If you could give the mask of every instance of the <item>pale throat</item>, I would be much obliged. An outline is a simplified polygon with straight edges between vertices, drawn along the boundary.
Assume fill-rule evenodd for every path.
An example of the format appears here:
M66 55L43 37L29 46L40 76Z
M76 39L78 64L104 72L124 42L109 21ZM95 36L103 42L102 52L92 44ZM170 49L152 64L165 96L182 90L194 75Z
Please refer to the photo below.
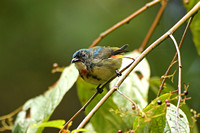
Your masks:
M86 66L81 62L76 62L75 65L78 70L86 69Z

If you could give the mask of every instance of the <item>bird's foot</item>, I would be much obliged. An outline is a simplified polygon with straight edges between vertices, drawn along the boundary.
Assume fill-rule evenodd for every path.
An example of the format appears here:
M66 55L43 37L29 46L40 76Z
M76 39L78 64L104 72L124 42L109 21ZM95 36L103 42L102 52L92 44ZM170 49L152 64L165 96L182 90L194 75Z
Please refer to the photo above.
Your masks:
M101 94L103 92L103 88L100 87L101 85L102 84L98 85L96 89L97 89L97 92Z
M115 72L118 77L122 76L122 73L121 73L116 70Z

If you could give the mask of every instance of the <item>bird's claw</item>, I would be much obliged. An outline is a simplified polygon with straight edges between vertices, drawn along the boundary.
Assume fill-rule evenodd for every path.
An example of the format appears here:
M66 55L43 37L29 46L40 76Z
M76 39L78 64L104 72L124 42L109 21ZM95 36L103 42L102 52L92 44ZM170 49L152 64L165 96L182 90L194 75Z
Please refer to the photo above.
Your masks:
M97 89L97 92L101 94L103 91L103 90L100 86L102 85L98 85L96 89Z
M116 70L115 72L118 77L122 76L122 74Z

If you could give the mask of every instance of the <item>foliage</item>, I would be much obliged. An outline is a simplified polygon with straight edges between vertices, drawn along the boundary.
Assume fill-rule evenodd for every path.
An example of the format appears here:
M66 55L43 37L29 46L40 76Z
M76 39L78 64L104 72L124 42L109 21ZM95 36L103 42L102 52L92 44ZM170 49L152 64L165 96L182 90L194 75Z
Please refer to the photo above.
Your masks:
M187 104L183 103L181 107L180 107L183 112L185 113L190 124L191 132L196 133L198 133L198 129L197 124L193 121L193 117L190 110L189 106ZM160 82L161 82L159 77L151 77L149 81L150 83L150 90L154 92L155 94L156 95L157 95L159 87L160 87ZM161 95L164 94L175 91L175 90L172 86L167 83L166 82L161 93ZM169 102L172 103L174 105L176 105L177 101L176 97L176 93L172 93L171 96L172 99L174 99ZM184 85L184 89L187 90L189 86L188 85Z
M142 111L143 113L142 115L137 117L133 125L133 128L135 131L140 133L141 132L163 132L165 127L165 115L166 108L165 99L170 99L171 94L167 93L155 99ZM159 106L157 102L158 100L162 101L162 104L160 105Z
M107 100L102 107L98 110L90 121L94 130L97 132L117 132L119 128L120 129L126 129L126 123L124 123L122 119L119 115L115 115L115 113L110 111L112 108L113 110L117 109L117 105L115 104L111 98ZM78 94L80 100L83 106L85 104L90 97L94 94L96 90L94 89L97 87L86 82L79 78L77 82ZM104 89L103 93L97 96L86 109L84 113L88 114L92 108L96 105L106 93L107 91L108 90Z
M30 128L35 124L40 124L40 123L48 121L49 118L61 101L66 92L70 89L77 79L78 75L78 73L74 65L70 65L70 66L65 68L60 78L57 82L56 84L49 88L49 90L42 95L39 96L31 99L26 102L23 107L22 111L18 113L17 117L14 124L13 132L16 133L25 132L29 133L42 132L43 128L41 125L39 128Z
M146 58L144 58L130 74L129 74L121 85L119 89L121 92L130 98L135 102L136 102L139 109L143 109L148 103L147 99L148 99L149 84L150 72L150 67L148 63ZM133 110L130 108L133 106L132 103L125 98L120 95L118 92L114 93L112 98L114 102L115 102L122 112L121 111L121 115L124 115L123 119L129 126L127 127L132 127L133 120L137 117L131 113L133 113ZM135 51L134 52L130 52L124 55L126 57L130 57L137 58L140 54L139 52ZM128 59L124 59L121 68L123 68L133 60ZM110 87L111 88L114 86L118 79L117 77L116 79L111 82ZM124 74L126 72L125 70ZM125 114L123 113L126 112Z
M178 132L178 130L176 124L176 107L172 104L170 103L169 107L165 104L167 104L165 101L167 98L170 102L171 96L171 94L170 93L166 93L155 99L143 110L143 114L142 115L137 117L133 125L133 129L134 129L136 133L145 132L152 132L150 133L159 132L172 132L170 133ZM178 116L182 116L178 119L178 122L180 126L181 132L190 133L189 124L186 116L182 110L179 110L180 115ZM160 106L157 102L158 100L162 101L162 104Z
M198 12L194 17L190 27L193 35L193 40L197 50L197 51L200 56L200 13ZM188 3L183 2L185 7L186 7L187 11L191 11L189 10L196 4L198 4L196 3L200 1L198 0L190 0L192 1L188 1L190 2Z
M190 129L191 118L193 118L189 112L189 108L185 105L186 93L180 107L176 107L178 96L171 93L175 89L167 84L164 87L164 91L162 91L161 96L156 98L148 104L148 93L150 87L157 94L159 83L157 79L150 78L150 67L145 57L126 78L119 87L120 92L116 92L111 96L107 100L98 110L91 119L89 123L85 127L85 129L76 129L71 132L77 132L83 131L88 132L116 132L119 130L130 132L132 131L140 133L141 132L179 132L179 131L187 133L191 131L198 132L195 125ZM12 131L15 133L27 132L28 133L42 132L45 127L53 127L61 129L66 121L62 120L48 121L50 117L64 96L77 80L78 95L82 105L84 105L87 101L95 92L96 86L87 83L80 78L78 78L78 73L74 65L65 68L60 78L55 85L54 85L46 92L42 95L36 97L29 100L24 104L21 112L19 112L15 121L14 126ZM199 54L200 54L200 42L199 38L200 34L200 17L199 13L195 16L191 25L191 29L193 34L193 39ZM104 96L108 92L105 87L102 94L97 96L85 110L86 116ZM135 51L127 54L124 56L137 58L141 53ZM188 11L199 1L194 1L189 4L184 4ZM133 60L127 59L123 59L122 69ZM115 78L110 84L110 90L114 87L119 78ZM177 116L176 110L179 110L179 115ZM133 104L133 101L138 104Z
M34 124L29 128L33 128L46 127L52 127L61 129L65 123L65 121L63 120L53 120L55 121L51 121L43 122L38 124Z
M166 121L165 132L179 132L178 128L176 124L176 109L177 107L172 104L170 104L170 107L167 107L166 114ZM185 133L189 133L190 132L189 123L186 116L184 112L180 109L179 111L179 115L178 122L181 130L180 131Z

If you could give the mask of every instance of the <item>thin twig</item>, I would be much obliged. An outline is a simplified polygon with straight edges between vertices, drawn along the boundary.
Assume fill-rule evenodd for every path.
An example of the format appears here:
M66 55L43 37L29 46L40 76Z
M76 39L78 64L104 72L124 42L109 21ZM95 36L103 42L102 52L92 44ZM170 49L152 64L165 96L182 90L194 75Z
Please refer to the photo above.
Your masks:
M81 112L85 110L85 109L90 103L99 93L98 89L97 91L87 102L82 108L78 110L74 116L69 119L71 120L68 120L68 121L62 128L59 132L60 133L62 133L63 130L64 132L64 130L73 119L78 116ZM104 84L99 88L101 90L109 83L118 76L116 75L115 75L111 78ZM132 62L120 71L119 73L121 73L127 69L129 66L130 68L130 66L134 61L134 59L132 58L128 58L133 60L133 62Z
M191 16L187 24L183 34L179 45L179 49L180 49L182 45L187 32L192 21L193 17L194 16ZM171 64L174 64L175 59L176 61L177 55L177 51L175 55L174 56L174 57L171 62L170 65L164 75L165 76L167 76L169 73L173 65ZM157 97L159 97L162 90L165 82L166 80L166 78L163 78L162 82L159 88L159 93L158 91Z
M118 89L115 90L119 93L119 94L123 96L134 105L137 105L134 101L127 96Z
M136 108L137 109L138 109L140 113L141 111L138 107L136 103L126 95L123 93L118 89L116 89L117 92L124 97L133 104Z
M140 47L139 50L141 53L143 51L149 40L157 25L161 17L168 2L168 0L164 0L161 2L161 6L159 11L158 12L156 17L149 30L147 34Z
M178 122L179 114L179 108L182 97L181 99L181 67L182 69L181 62L181 57L179 48L177 43L175 39L172 34L169 34L170 37L173 41L176 48L176 49L178 56L179 69L178 78L178 99L176 111L176 125L178 129L179 133L181 133L180 127Z
M85 110L85 109L90 103L99 93L98 90L87 102L83 107L76 112L76 114L73 114L75 115L71 117L70 120L69 119L67 123L65 123L65 124L59 132L59 133L63 133L61 132L64 131L64 130L73 119L77 116L83 111Z
M0 120L3 120L11 118L15 115L22 110L22 106L19 107L9 114L2 116L0 116Z
M14 116L19 112L22 110L22 106L19 107L12 112L6 115L2 116L0 116L0 120L2 125L2 127L0 127L0 133L1 131L12 130L13 126L13 116Z
M152 44L144 51L142 52L140 56L137 57L133 63L127 70L119 79L113 88L111 88L108 92L90 112L79 125L77 128L78 129L82 128L88 121L93 115L100 107L112 94L121 84L129 74L142 59L157 46L165 39L167 38L169 34L173 33L178 28L190 17L199 10L200 6L200 2L198 2L185 16L174 25L171 29L158 39Z
M102 40L102 38L106 36L113 31L125 24L129 22L135 17L144 11L148 8L154 5L159 2L161 1L159 0L153 0L153 1L146 4L140 9L129 16L116 24L104 32L100 34L98 38L91 44L90 48L93 47Z
M90 112L79 125L77 128L78 129L82 128L93 115L100 107L110 96L111 94L112 96L112 94L115 90L116 89L119 87L113 87L113 88L108 91L108 92L99 102Z

